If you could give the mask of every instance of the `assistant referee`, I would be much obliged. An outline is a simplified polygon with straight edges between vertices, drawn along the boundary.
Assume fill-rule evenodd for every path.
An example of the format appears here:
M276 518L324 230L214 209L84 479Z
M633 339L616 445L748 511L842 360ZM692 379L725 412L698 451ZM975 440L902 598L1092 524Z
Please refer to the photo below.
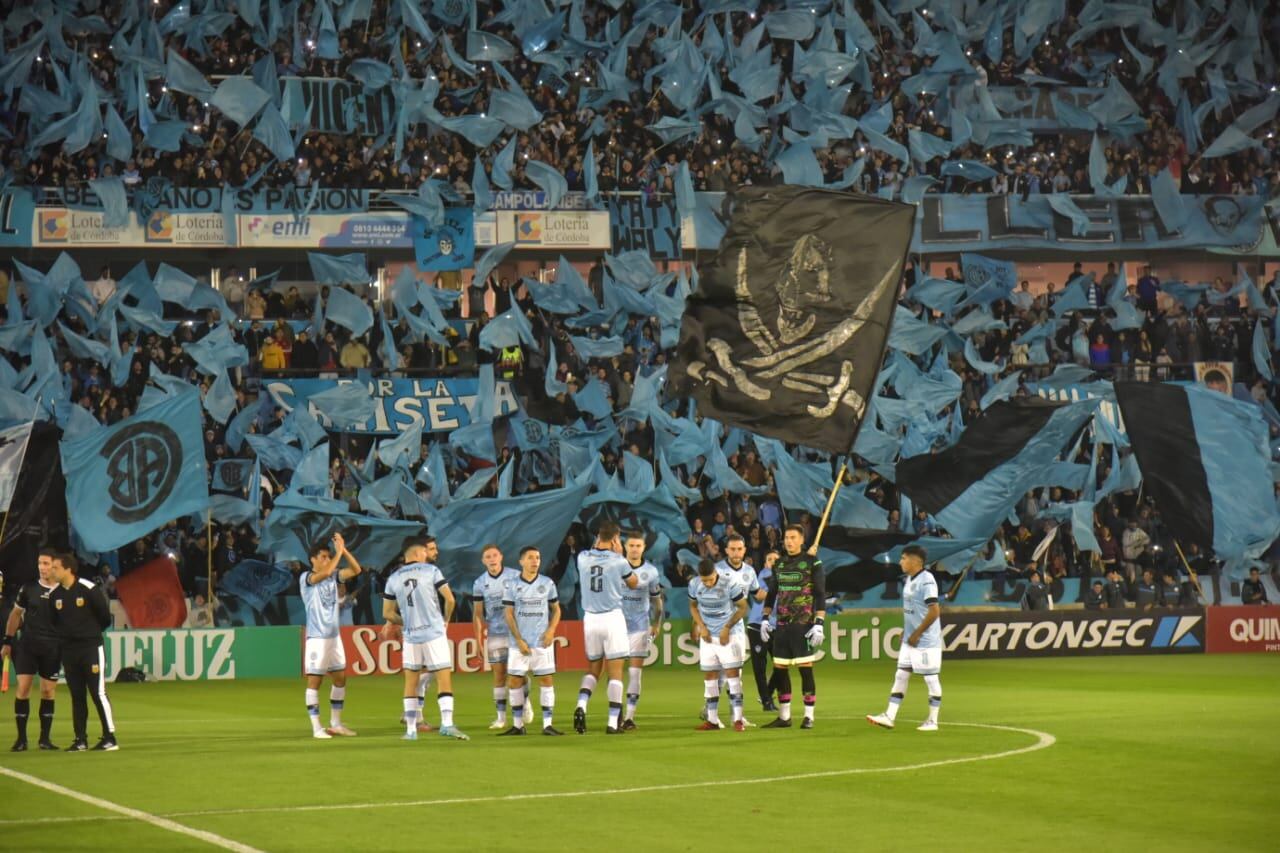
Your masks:
M52 621L60 640L64 673L71 699L75 740L67 751L86 751L88 711L86 693L92 696L102 726L102 737L93 749L97 751L113 751L118 749L110 704L106 691L103 632L112 622L105 590L92 582L77 577L78 564L74 554L60 553L53 560L53 579L59 584L50 595Z

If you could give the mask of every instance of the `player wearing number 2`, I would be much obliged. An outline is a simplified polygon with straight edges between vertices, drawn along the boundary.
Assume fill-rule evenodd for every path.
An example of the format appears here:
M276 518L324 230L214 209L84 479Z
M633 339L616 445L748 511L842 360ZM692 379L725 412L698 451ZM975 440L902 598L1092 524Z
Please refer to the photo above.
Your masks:
M607 734L622 734L619 719L622 711L623 691L622 671L624 662L630 655L625 616L622 609L623 591L639 587L639 579L622 553L620 530L616 523L606 520L598 524L594 547L577 554L581 601L584 612L583 629L589 672L583 677L574 716L574 728L579 735L586 732L586 709L601 672L607 666L608 679L607 692L609 707Z
M454 698L452 692L452 650L446 631L455 607L455 598L441 571L433 562L439 555L434 536L408 541L404 553L405 564L388 578L383 593L384 639L403 629L404 711L406 729L405 740L416 740L418 715L417 692L420 672L425 669L435 674L441 718L440 735L459 740L469 740L468 736L453 725Z

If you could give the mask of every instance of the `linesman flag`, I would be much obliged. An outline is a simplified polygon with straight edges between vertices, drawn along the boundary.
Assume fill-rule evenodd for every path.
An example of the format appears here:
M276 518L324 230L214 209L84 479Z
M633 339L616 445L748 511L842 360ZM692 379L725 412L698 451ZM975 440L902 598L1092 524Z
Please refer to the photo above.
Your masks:
M836 453L846 453L852 446L883 356L913 222L914 207L848 193L797 186L747 187L736 194L734 212L715 258L700 269L701 287L689 297L677 351L669 374L675 394L694 398L701 414L756 433Z
M32 430L33 422L28 422L0 431L0 511L7 512L11 506Z
M1128 382L1115 384L1117 401L1146 486L1176 539L1183 543L1194 542L1223 559L1237 561L1259 557L1280 533L1280 517L1275 500L1268 447L1268 429L1259 407L1202 386Z
M65 480L69 520L88 550L100 552L116 549L154 531L172 519L203 512L209 504L208 479L203 442L200 394L193 391L176 394L111 427L98 429L76 439L59 443Z

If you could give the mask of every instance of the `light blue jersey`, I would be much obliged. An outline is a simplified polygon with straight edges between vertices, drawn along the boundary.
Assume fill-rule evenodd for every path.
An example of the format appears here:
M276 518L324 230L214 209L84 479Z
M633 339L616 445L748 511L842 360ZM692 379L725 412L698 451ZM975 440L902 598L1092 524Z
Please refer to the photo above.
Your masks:
M621 609L623 597L628 588L625 580L633 574L631 566L623 556L615 552L593 548L580 552L577 557L581 602L585 613L606 613Z
M622 606L628 633L631 634L649 631L652 602L662 595L658 569L646 561L633 569L639 581L635 589L626 589L623 594Z
M474 582L471 599L474 607L479 607L488 628L489 637L509 638L509 631L506 624L503 603L506 586L512 581L519 578L520 571L510 568L503 568L497 576L492 575L485 569Z
M721 576L730 580L739 586L747 597L749 605L748 616L733 627L733 634L745 634L746 624L760 624L763 608L763 601L756 601L756 594L762 587L757 573L753 566L745 561L736 570L726 559L717 562L715 567Z
M748 617L749 624L757 625L763 622L763 613L764 601L751 601ZM757 583L764 589L768 589L769 580L773 577L773 570L766 567L757 572ZM776 612L770 615L769 622L771 626L776 627L777 621Z
M307 583L312 571L308 570L303 572L300 578L300 589L306 615L306 637L314 639L328 639L338 637L340 632L340 608L337 570L316 584Z
M932 574L926 570L922 570L913 578L907 578L903 590L904 623L903 621L904 640L912 635L926 618L931 603L937 603L939 598L937 583ZM915 648L924 649L932 649L941 648L941 620L936 620L922 634Z
M735 611L737 603L744 598L744 590L731 579L720 575L716 584L711 587L706 586L701 577L695 577L689 582L688 593L691 602L696 602L698 611L704 623L714 638L727 624Z
M437 566L427 563L412 563L401 567L388 578L382 595L386 599L396 601L403 623L403 633L405 641L415 643L427 642L443 637L446 632L444 617L440 607L438 590L448 584Z
M513 579L509 579L505 587L503 606L512 606L520 638L531 647L538 647L550 624L551 605L559 602L555 581L541 574L531 581L527 581L517 572Z

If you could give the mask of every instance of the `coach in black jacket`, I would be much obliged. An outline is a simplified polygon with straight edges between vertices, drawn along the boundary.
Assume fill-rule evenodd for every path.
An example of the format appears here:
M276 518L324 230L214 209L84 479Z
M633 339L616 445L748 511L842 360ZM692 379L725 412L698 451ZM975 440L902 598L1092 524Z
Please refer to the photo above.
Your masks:
M64 673L72 703L75 740L67 751L87 751L87 692L91 695L101 721L102 737L93 749L99 751L113 751L118 749L110 704L106 691L103 632L112 622L105 590L91 581L77 578L78 562L72 553L60 553L53 559L53 577L58 585L50 595L49 604L53 624L59 635Z

